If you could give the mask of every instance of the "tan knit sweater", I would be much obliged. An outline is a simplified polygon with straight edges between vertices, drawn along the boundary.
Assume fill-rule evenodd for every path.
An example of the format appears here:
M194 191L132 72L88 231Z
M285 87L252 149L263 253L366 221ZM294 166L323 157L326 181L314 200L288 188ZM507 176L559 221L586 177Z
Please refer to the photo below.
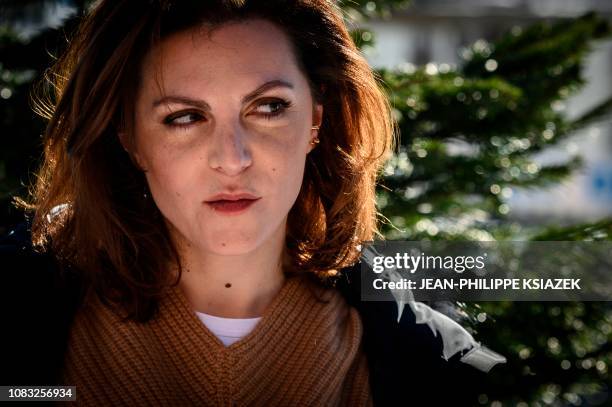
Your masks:
M91 301L78 312L71 330L62 379L64 385L76 385L77 405L114 406L166 405L171 406L197 405L205 406L372 406L367 363L361 344L362 326L358 312L348 304L336 289L317 287L303 276L290 277L268 307L259 323L246 337L227 347L199 320L180 288L173 288L161 302L159 316L147 323L123 322L97 299ZM329 303L320 302L307 285L322 293Z

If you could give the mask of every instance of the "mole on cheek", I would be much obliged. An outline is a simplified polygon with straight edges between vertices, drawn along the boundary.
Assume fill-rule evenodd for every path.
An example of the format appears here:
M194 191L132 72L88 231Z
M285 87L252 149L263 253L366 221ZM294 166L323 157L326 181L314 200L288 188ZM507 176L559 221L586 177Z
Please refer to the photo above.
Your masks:
M272 171L275 172L276 170L276 168L272 168Z
M222 247L225 247L226 245L226 243L221 243Z

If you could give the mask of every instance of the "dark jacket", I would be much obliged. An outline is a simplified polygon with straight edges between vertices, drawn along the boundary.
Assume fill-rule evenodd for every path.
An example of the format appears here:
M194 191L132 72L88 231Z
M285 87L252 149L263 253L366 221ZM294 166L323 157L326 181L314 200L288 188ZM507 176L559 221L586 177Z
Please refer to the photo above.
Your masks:
M479 344L461 350L446 360L443 356L444 343L450 340L464 340L469 334L457 325L452 332L435 332L428 324L416 323L414 311L406 305L398 324L398 309L394 300L377 302L364 302L360 300L360 264L341 270L341 276L336 285L350 304L360 312L364 328L363 344L370 370L370 386L376 406L441 405L476 405L478 394L485 393L488 375L466 362L475 359L464 356L470 351L480 360L491 361L485 350L477 349ZM58 374L62 364L70 326L79 304L81 287L76 273L61 271L52 255L36 253L31 248L29 232L25 223L0 240L0 271L3 331L3 340L0 385L57 385ZM431 318L448 318L434 311Z

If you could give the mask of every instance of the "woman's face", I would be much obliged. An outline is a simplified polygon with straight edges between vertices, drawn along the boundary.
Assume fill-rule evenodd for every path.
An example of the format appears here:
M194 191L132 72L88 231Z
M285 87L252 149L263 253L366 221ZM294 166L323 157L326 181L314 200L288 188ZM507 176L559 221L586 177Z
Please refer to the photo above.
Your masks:
M145 173L152 196L175 236L189 245L203 251L218 254L238 254L250 252L273 237L284 239L287 215L298 195L302 183L306 157L312 148L310 141L316 134L310 127L320 124L323 108L313 101L306 77L299 69L288 38L281 29L266 20L253 19L219 26L209 35L204 31L191 30L170 36L148 54L143 65L140 89L137 95L135 115L135 158ZM251 199L231 202L243 196Z

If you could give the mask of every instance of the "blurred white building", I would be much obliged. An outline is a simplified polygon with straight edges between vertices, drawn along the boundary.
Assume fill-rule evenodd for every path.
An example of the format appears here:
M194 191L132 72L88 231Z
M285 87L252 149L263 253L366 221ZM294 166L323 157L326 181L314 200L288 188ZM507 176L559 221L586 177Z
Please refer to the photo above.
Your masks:
M366 22L364 26L374 31L375 48L366 53L371 64L376 67L396 67L407 62L421 66L429 62L453 64L461 64L460 49L480 39L492 41L514 27L526 26L544 18L551 19L579 16L589 11L596 11L604 17L612 18L612 0L413 0L410 8L396 13L388 20L379 19ZM542 165L563 161L569 156L577 153L585 158L585 167L563 184L543 190L523 190L515 188L507 202L510 207L510 214L513 218L524 221L550 222L595 220L612 214L612 120L595 124L585 131L578 133L562 145L534 157ZM594 50L585 67L584 76L588 83L581 92L570 99L566 107L567 115L575 118L612 96L612 40L606 40L595 44Z

